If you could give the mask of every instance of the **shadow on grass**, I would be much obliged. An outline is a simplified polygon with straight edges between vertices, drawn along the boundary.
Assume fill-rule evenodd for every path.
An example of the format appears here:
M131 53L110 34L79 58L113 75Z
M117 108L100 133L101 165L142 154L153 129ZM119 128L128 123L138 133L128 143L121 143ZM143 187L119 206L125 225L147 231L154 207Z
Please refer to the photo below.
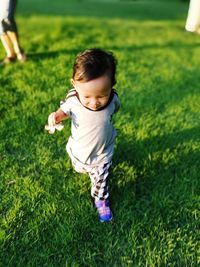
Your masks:
M159 43L155 43L142 45L134 45L128 46L124 45L123 47L119 46L112 46L109 48L110 50L123 51L128 51L129 53L132 51L142 50L146 50L153 49L153 50L158 49L177 49L175 50L185 49L192 48L190 49L199 48L200 46L200 37L198 43L183 43L175 41L169 42L164 42L160 44ZM188 33L183 31L183 34L188 34Z
M33 53L33 52L28 54L28 56L29 60L33 61L37 61L35 62L42 60L49 59L53 59L59 57L60 55L67 54L78 54L80 51L80 49L66 50L68 49L63 49L61 50L54 51L42 52L37 52Z
M184 43L174 42L159 44L154 43L150 44L140 45L134 45L128 46L126 45L122 47L120 46L110 46L105 49L108 49L114 51L124 51L128 50L129 52L132 51L140 50L157 49L166 49L170 48L179 49L198 48L200 47L200 41L199 39L199 43ZM71 50L66 49L62 49L60 50L51 51L43 52L31 52L28 54L28 58L34 61L36 61L42 59L55 58L59 56L61 54L77 54L82 51L80 50L82 49L69 49ZM85 47L88 48L90 47Z
M176 50L192 48L192 49L197 48L199 48L200 44L200 40L199 43L181 43L174 41L176 42L174 42L159 44L154 43L150 44L142 45L122 46L124 47L119 46L105 47L105 49L112 51L128 51L129 53L132 51L143 50L154 49L152 50L159 49L176 49ZM80 49L69 49L71 50L66 49L62 49L53 51L41 52L32 52L28 53L28 60L36 62L42 60L49 59L53 59L58 57L61 55L70 54L74 54L76 55L82 51L84 49L78 48ZM85 47L85 49L87 48L91 48L89 47Z
M116 177L112 177L111 179L114 184L112 187L113 194L117 201L122 203L126 201L127 213L136 212L132 219L134 222L134 216L144 216L147 212L151 218L149 211L154 207L158 214L160 204L155 204L151 207L152 202L155 202L154 196L162 196L164 204L165 199L170 199L173 204L174 214L180 209L180 205L186 204L187 200L191 202L193 198L198 192L198 175L200 171L199 162L200 152L197 148L195 149L195 143L200 141L199 133L200 131L200 127L194 127L196 128L187 129L166 135L149 138L140 141L126 142L126 137L119 132L119 139L124 141L122 143L118 142L114 164L119 165L123 162L128 166L135 170L134 177L127 178L129 181L121 186L116 186L117 178L121 179L121 175L124 175L123 170L117 169L115 173ZM172 213L167 205L163 204L162 209L166 209L165 213ZM127 195L133 198L126 198Z
M188 6L188 4L182 3L179 1L174 1L169 3L168 1L149 1L118 1L114 2L106 1L67 1L61 0L51 3L47 0L43 0L42 2L38 0L28 0L30 1L21 0L19 8L19 13L25 16L35 15L56 16L67 16L86 17L90 17L115 19L124 19L147 20L173 20L178 19L181 15L186 17Z

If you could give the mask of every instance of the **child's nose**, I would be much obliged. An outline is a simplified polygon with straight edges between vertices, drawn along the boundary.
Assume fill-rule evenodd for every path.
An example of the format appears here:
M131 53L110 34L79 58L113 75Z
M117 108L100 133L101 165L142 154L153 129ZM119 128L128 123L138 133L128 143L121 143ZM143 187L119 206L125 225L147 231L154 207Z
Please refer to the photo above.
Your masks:
M96 99L92 99L90 103L92 103L90 104L95 106L97 104L97 100Z

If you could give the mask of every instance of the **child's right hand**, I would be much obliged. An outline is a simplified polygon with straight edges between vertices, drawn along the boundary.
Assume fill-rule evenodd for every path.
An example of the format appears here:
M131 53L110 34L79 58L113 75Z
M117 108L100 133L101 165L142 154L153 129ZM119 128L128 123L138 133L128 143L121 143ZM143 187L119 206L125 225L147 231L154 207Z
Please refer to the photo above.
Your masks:
M48 118L48 125L45 125L45 130L46 130L50 133L48 134L52 134L56 131L55 130L61 131L64 127L60 121L60 123L56 123L55 116L56 112L54 112L50 114Z

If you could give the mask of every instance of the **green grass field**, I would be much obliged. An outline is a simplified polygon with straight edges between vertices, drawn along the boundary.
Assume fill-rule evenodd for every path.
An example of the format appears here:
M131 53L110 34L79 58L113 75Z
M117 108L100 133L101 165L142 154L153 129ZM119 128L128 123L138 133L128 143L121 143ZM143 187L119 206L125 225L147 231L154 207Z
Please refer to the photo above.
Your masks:
M18 63L0 68L0 165L1 182L0 187L0 267L97 267L196 267L200 265L200 190L199 186L200 170L199 160L200 156L200 36L185 32L184 27L189 3L177 0L100 1L38 0L20 0L18 4L17 20L23 48L28 52L29 60L25 65ZM114 119L118 134L110 183L111 200L114 219L112 223L103 224L98 221L98 216L90 200L90 182L88 177L74 172L64 147L70 132L70 121L65 121L65 130L50 136L43 130L49 113L57 109L70 86L71 71L74 58L80 51L91 47L101 47L112 51L118 59L117 90L121 100L121 109ZM0 58L4 58L4 51L1 47Z

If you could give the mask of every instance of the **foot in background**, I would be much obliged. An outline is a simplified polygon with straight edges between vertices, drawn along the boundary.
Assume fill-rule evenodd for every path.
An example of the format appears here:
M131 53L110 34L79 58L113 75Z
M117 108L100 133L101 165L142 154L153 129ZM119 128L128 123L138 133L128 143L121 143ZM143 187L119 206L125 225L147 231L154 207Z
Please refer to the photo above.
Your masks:
M27 60L27 55L22 51L18 53L17 52L17 57L18 61L22 62L26 62Z
M0 64L2 65L6 65L12 63L14 63L16 61L16 57L7 57L9 56L5 57L4 59Z

